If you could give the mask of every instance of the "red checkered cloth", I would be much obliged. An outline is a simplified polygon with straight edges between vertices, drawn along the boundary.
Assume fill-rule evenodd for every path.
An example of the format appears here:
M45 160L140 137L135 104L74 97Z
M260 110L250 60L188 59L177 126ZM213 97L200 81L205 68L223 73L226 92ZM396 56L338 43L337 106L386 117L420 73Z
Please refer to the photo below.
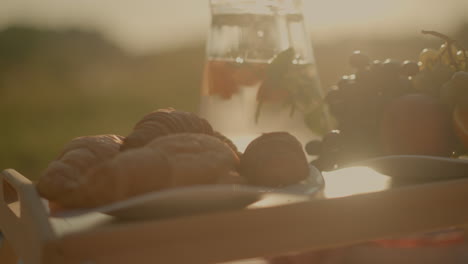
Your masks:
M434 247L449 246L454 245L461 244L465 242L465 233L463 229L455 228L451 228L449 229L441 230L433 232L403 237L377 240L372 242L379 246L387 248L406 248L429 247Z

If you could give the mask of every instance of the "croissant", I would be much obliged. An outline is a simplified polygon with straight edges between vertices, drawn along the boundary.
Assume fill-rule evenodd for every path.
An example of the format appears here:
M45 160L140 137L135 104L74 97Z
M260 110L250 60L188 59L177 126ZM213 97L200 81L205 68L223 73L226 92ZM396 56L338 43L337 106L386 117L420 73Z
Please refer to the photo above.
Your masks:
M243 155L242 154L238 149L236 145L227 137L221 133L217 131L213 131L213 133L212 135L220 140L226 144L236 153L239 158Z
M306 178L309 173L309 166L304 152L303 152L301 143L292 135L286 132L274 132L270 133L266 133L253 140L247 147L240 160L240 173L250 184L274 187L278 187L297 183Z
M152 112L144 116L135 126L131 134L126 137L122 146L121 147L121 151L144 146L152 140L159 137L177 133L194 133L213 134L213 130L210 124L205 120L190 112L179 111L172 108L165 109L161 109Z
M72 208L84 208L95 207L149 192L175 187L202 184L227 183L227 181L234 183L244 182L235 170L239 164L239 160L236 154L225 144L215 137L203 134L182 133L156 138L142 148L130 149L120 153L113 158L93 168L83 175L79 185L68 194L67 203L61 206Z
M119 153L119 148L123 141L123 136L108 134L106 135L86 136L76 138L66 144L58 157L50 163L39 179L37 185L37 189L40 195L52 202L60 200L60 204L66 205L74 203L73 199L69 199L68 194L80 186L82 180L81 175L85 174L90 169L105 161L110 159Z

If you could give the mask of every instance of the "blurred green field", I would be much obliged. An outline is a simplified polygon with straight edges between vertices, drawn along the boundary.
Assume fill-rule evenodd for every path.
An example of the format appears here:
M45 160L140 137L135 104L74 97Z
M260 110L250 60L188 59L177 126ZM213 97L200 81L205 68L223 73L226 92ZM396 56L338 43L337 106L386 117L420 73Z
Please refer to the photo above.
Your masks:
M75 30L56 31L22 27L11 27L0 32L0 118L2 126L0 133L0 169L13 168L30 178L35 179L60 150L65 143L77 136L110 133L126 135L130 132L134 124L146 113L155 109L169 106L189 111L197 111L199 90L204 60L204 43L161 53L138 56L129 55L95 32L87 32ZM348 55L355 49L359 49L367 53L374 59L382 60L388 57L399 59L416 59L421 49L427 47L438 48L442 41L415 32L414 36L397 39L348 38L331 42L316 42L314 49L320 76L324 87L330 87L341 75L352 73L347 64ZM454 36L468 46L468 25L464 25Z
M57 32L18 27L8 29L0 33L0 117L3 125L0 134L0 168L14 168L32 179L38 176L50 160L54 158L66 142L77 136L110 133L124 135L128 134L136 121L143 115L153 109L170 106L196 112L199 86L203 59L203 49L198 47L159 55L150 55L143 57L131 57L95 33L72 31ZM172 59L175 54L185 60L181 63Z

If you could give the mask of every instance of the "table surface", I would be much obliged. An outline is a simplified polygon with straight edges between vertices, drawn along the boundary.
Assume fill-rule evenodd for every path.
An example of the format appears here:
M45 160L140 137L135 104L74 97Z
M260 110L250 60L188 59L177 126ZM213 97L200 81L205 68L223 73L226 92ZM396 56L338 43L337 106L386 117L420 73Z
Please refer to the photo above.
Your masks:
M326 183L324 188L311 199L328 199L351 196L361 194L382 191L390 188L391 184L391 178L366 167L354 167L328 172L322 172ZM95 213L91 213L81 216L63 218L50 218L50 222L58 237L67 236L65 235L87 231L97 230L104 227L123 225L130 223L124 220L120 220L114 217L105 214ZM257 208L256 203L249 208ZM281 200L277 202L281 205ZM269 203L275 203L275 201Z
M131 222L119 220L109 216L95 213L89 215L64 219L51 218L50 222L59 238L55 244L66 257L73 259L102 258L111 263L115 261L135 261L134 256L121 255L117 258L112 256L117 249L129 248L128 241L145 241L143 245L139 245L128 249L141 255L156 257L160 262L187 263L199 263L220 262L276 254L283 252L320 249L350 245L376 239L418 233L468 223L468 210L465 210L468 199L468 179L455 180L392 188L390 178L365 167L353 167L323 174L326 185L319 197L306 201L290 204L252 210L239 210L204 214L171 219ZM93 253L90 241L105 244ZM127 242L121 240L126 237Z
M214 263L263 256L274 255L285 252L322 249L345 246L376 239L419 233L468 223L468 211L465 206L468 202L468 179L462 179L391 188L392 183L390 178L365 167L352 167L323 174L326 184L322 192L314 198L278 206L251 209L225 211L158 220L124 221L98 213L68 218L48 218L46 222L51 228L53 234L47 239L42 247L45 263L81 263L92 260L98 263ZM31 188L24 179L19 181L18 186ZM15 243L16 248L23 246Z

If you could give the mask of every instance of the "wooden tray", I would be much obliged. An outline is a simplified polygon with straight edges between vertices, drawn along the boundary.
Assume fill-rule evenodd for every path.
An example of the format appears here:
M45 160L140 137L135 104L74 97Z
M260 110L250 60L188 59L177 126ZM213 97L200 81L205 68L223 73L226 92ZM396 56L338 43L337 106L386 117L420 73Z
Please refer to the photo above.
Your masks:
M370 173L363 168L350 168L324 175L326 183L323 198L266 208L237 210L158 220L132 221L122 221L109 216L97 213L62 219L49 217L46 208L39 198L33 184L19 173L11 169L3 171L0 178L0 228L14 251L26 264L85 263L214 263L254 257L276 255L293 251L323 249L399 235L403 235L462 225L468 222L468 179L464 179L388 189L388 178L382 175L370 175L367 187L357 183L358 178ZM0 259L1 264L7 264L6 259Z

